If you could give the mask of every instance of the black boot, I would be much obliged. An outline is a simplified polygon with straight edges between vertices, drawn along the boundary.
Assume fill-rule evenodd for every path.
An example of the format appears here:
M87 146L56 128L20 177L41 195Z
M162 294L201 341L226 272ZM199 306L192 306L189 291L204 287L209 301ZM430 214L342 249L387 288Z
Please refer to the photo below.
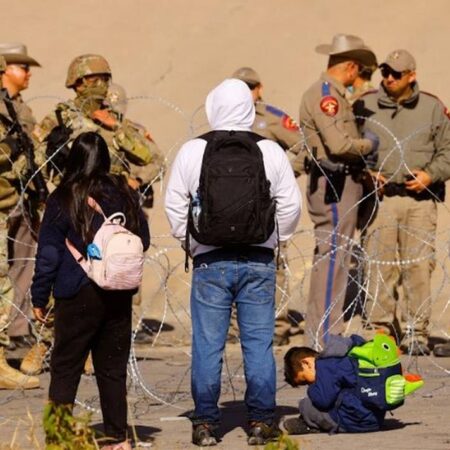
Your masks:
M263 445L270 441L275 440L281 435L281 431L276 423L268 424L264 422L258 421L251 421L250 424L250 429L248 435L248 445Z
M289 435L298 435L314 433L318 433L321 431L311 427L307 425L302 416L287 419L283 422L283 426L286 431Z
M439 357L450 357L450 341L447 342L443 344L439 344L434 347L433 352L434 356Z
M213 425L206 423L201 424L193 425L192 436L192 441L194 445L201 446L213 446L217 445L217 439L214 434Z

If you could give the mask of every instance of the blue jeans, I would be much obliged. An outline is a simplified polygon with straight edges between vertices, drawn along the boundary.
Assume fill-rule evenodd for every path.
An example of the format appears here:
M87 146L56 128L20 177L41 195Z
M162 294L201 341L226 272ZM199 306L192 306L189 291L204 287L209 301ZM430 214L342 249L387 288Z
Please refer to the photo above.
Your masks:
M226 341L232 306L235 301L243 356L245 377L247 385L245 399L249 421L263 421L269 423L274 420L276 387L276 371L272 345L274 327L275 266L273 262L254 262L239 257L234 260L224 260L201 265L194 269L191 294L192 344L192 361L191 386L195 409L192 419L193 424L204 423L218 423L220 416L218 404L221 388L222 356Z

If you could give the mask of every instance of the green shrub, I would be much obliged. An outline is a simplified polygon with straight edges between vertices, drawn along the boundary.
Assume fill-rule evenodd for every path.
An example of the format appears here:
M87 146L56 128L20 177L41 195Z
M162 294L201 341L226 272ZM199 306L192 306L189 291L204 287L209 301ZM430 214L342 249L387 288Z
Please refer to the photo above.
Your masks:
M91 414L75 417L72 413L72 405L56 405L50 402L45 406L43 414L43 425L46 437L46 450L94 450L98 449L94 436L94 432L89 426Z
M266 445L263 450L300 450L298 443L289 438L289 436L285 434L282 434L277 440L277 441L266 444Z

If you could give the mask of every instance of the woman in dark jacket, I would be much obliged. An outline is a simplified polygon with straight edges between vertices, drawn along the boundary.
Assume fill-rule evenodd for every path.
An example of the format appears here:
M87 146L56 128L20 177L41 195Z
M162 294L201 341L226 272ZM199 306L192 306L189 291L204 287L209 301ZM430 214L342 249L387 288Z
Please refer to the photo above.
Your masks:
M79 135L72 146L61 183L48 199L39 237L34 276L31 291L34 316L41 322L46 323L48 302L52 292L55 299L54 317L55 339L51 360L51 380L49 390L49 400L55 405L73 405L86 358L91 350L98 386L106 436L111 439L111 446L104 448L131 449L127 435L126 370L131 340L131 311L133 290L104 291L89 279L66 245L67 238L85 258L86 249L103 222L103 217L88 205L88 197L92 197L100 206L107 217L116 212L124 212L126 219L126 228L141 237L145 251L149 247L150 239L147 221L139 205L138 197L123 177L110 174L110 157L106 143L99 134L88 132Z

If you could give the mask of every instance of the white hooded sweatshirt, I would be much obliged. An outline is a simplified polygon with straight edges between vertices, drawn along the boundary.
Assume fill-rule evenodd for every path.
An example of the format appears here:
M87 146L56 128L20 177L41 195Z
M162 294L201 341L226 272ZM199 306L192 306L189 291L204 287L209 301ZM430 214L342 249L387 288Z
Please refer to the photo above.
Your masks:
M206 140L197 138L186 142L179 151L172 166L170 178L167 187L165 199L165 210L171 226L172 235L181 241L185 240L189 202L189 195L194 196L198 188L203 156L206 145ZM285 241L291 237L299 221L301 210L301 196L293 172L286 154L279 145L272 141L265 139L257 143L262 152L266 176L271 184L271 196L276 200L276 216L279 228L280 240ZM236 79L226 79L208 94L205 105L207 117L212 130L225 130L250 131L255 117L254 103L251 92L245 83ZM191 236L190 241L191 254L195 256L217 248L197 243ZM265 243L258 245L274 249L277 245L277 233L275 231Z

